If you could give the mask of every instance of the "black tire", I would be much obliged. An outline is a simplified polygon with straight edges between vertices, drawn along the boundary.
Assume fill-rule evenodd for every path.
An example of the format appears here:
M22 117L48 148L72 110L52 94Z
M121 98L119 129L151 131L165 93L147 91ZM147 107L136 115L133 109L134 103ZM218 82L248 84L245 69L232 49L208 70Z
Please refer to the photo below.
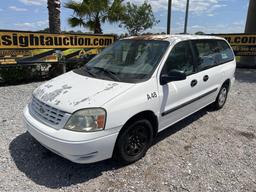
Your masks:
M151 146L153 138L153 128L151 124L148 120L144 119L139 120L135 121L134 122L123 128L123 129L118 137L115 148L113 157L119 162L123 164L129 164L134 162L140 159L145 156L146 153L150 146Z
M229 88L228 84L226 82L221 88L215 101L212 106L214 106L212 107L216 110L222 109L225 104L227 99Z

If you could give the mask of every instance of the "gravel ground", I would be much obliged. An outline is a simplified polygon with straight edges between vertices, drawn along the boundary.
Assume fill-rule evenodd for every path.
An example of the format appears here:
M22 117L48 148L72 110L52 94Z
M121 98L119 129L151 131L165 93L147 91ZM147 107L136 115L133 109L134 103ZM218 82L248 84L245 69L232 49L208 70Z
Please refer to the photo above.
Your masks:
M48 151L38 143L24 130L22 122L22 110L29 99L33 89L41 83L34 83L16 86L0 87L0 191L65 191L176 191L180 192L185 191L203 192L210 191L226 192L245 191L256 192L256 70L247 71L239 69L237 73L237 80L223 109L219 111L212 111L208 108L204 109L166 130L159 135L154 144L143 159L129 166L121 167L114 162L109 160L89 165L81 165L70 162Z

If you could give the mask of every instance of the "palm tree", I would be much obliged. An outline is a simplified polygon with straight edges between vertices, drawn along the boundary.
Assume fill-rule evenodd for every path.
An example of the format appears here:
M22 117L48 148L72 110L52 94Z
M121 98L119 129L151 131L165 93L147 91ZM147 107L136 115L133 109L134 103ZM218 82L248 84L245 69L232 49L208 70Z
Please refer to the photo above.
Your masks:
M107 21L111 23L120 21L122 18L124 14L125 10L125 6L122 5L123 0L84 0L81 2L77 2L73 0L71 0L71 1L65 4L65 7L70 9L73 10L73 15L72 17L68 19L68 23L73 27L82 26L89 29L89 30L94 31L94 33L102 34L102 28L101 24L106 22Z
M48 6L49 22L49 32L52 33L61 33L61 29L60 14L60 7L61 3L60 0L48 0L47 2Z

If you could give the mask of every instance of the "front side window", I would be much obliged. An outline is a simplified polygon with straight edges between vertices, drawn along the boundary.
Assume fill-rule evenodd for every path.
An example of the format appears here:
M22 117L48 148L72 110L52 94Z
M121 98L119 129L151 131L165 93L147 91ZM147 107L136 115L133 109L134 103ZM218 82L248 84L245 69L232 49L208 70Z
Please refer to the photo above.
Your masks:
M183 42L181 42L174 46L174 47L171 51L164 66L163 71L162 73L167 74L172 71L175 70L181 71L185 73L187 75L194 73L193 56L190 46L189 42L187 41Z
M232 60L234 59L233 53L232 51L225 41L219 40L195 40L197 41L193 41L198 62L198 70L201 71L218 65Z
M108 79L116 81L127 82L140 82L145 80L149 78L153 73L167 49L169 45L169 41L143 40L137 40L122 40L118 41L109 47L104 50L96 57L86 64L85 69L88 75L94 76L96 78L104 79Z

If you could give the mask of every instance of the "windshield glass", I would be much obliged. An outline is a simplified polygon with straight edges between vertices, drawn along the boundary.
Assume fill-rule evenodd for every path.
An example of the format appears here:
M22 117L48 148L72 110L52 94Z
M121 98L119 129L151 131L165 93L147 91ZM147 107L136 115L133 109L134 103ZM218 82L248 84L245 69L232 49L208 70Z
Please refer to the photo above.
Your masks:
M110 79L115 81L130 82L139 82L143 81L147 79L152 75L154 71L161 59L167 49L169 42L165 41L145 40L120 40L113 44L109 47L104 50L96 57L86 64L85 70L90 73L93 73L95 78L104 78Z

